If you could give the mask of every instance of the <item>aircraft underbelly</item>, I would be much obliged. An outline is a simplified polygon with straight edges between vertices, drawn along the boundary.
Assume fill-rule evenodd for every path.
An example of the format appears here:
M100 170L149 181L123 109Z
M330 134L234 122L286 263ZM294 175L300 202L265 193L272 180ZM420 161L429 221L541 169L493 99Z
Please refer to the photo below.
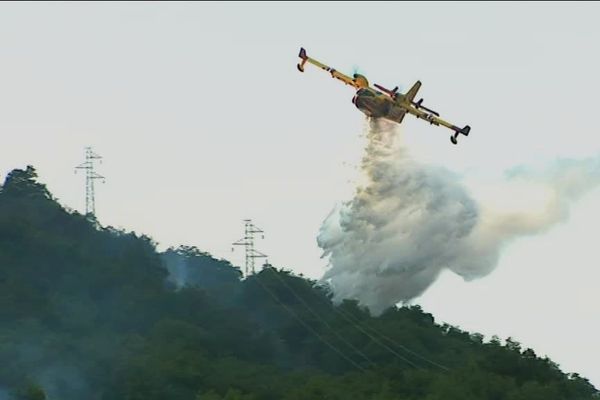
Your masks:
M385 118L398 123L401 123L406 113L405 109L399 106L392 106L394 107L390 107L390 109L385 117Z
M377 98L362 96L358 96L355 101L356 107L369 117L379 118L382 117L386 117L389 111L389 103L381 99Z

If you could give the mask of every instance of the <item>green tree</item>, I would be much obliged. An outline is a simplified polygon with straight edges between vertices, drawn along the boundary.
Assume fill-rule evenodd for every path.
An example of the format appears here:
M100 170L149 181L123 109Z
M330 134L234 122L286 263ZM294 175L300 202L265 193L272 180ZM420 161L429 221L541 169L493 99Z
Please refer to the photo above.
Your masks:
M160 254L152 238L101 225L61 206L38 180L34 167L10 172L0 191L0 361L0 384L21 400L43 400L47 396L39 385L27 384L29 377L47 373L57 379L61 400L303 400L307 399L352 400L572 400L598 400L599 392L582 376L562 372L557 364L508 338L503 345L499 337L485 342L482 336L440 323L419 307L391 307L376 318L352 299L333 305L329 288L272 266L242 281L238 267L193 247L178 247ZM180 286L173 285L173 263L185 262L186 277Z
M17 396L19 400L46 400L46 395L43 389L38 385L34 383L29 383Z

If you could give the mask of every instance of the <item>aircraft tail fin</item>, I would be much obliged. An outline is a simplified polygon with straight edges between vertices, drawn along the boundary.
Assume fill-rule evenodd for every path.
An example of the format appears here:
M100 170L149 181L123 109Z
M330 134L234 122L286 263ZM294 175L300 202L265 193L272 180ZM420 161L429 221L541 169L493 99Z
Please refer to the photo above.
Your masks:
M405 97L408 102L413 102L414 99L417 93L421 86L421 82L419 81L417 81L406 94Z

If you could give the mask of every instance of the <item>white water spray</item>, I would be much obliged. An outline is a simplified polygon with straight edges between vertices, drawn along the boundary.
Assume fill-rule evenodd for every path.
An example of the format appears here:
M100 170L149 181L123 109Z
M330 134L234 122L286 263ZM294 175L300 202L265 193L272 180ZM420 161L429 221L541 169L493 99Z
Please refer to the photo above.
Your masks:
M475 198L460 177L443 168L423 164L412 157L403 143L401 134L394 125L376 121L369 124L367 151L362 161L363 183L357 188L354 198L333 210L323 223L317 241L331 265L323 277L332 287L336 301L346 298L356 299L375 314L379 314L386 308L400 302L407 302L421 295L436 279L442 270L448 269L468 280L483 277L490 273L497 265L501 250L510 240L520 236L539 233L567 218L570 204L600 182L600 159L574 160L560 160L549 168L539 171L522 168L511 171L500 185L493 186L496 191L487 190L489 198ZM531 199L524 207L516 200Z

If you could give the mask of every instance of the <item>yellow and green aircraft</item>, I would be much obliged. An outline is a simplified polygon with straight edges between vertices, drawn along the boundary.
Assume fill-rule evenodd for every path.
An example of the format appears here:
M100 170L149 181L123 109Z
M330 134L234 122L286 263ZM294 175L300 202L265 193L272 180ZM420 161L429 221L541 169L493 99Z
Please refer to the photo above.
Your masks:
M359 110L369 117L374 118L383 118L400 124L407 112L434 125L442 125L456 132L451 137L451 142L456 145L459 133L468 136L471 126L460 128L440 118L438 113L422 105L423 98L415 102L414 99L421 85L420 81L416 82L406 94L398 93L398 86L391 90L374 83L375 89L371 88L365 76L355 73L352 78L307 56L306 50L301 47L299 55L301 62L296 66L300 72L304 72L304 66L308 62L330 73L332 77L356 88L357 91L352 101Z

